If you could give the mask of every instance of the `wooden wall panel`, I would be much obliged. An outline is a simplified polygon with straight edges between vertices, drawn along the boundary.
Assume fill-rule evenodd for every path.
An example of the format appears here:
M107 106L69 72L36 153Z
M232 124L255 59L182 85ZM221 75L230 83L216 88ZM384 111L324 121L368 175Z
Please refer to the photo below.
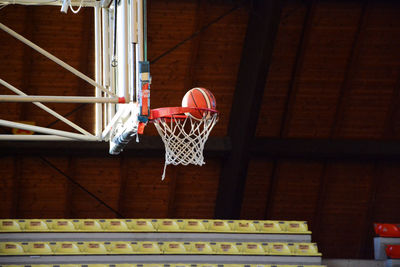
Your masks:
M151 63L151 73L152 77L151 94L151 108L174 106L181 106L182 99L187 90L184 86L186 72L189 67L189 62L192 45L195 40L190 41L182 45L178 48L154 62L159 56L170 49L189 36L195 31L196 10L197 4L195 0L189 1L150 1L148 13L148 58ZM147 127L146 134L153 135L157 135L155 128L151 127Z
M202 166L179 166L176 175L176 185L174 197L174 204L172 216L176 218L213 218L220 171L220 160L206 159L206 164Z
M314 161L301 161L283 160L276 163L278 164L276 172L277 180L273 193L272 203L268 205L272 205L267 215L267 219L290 220L306 220L312 225L317 201L319 184L322 171L322 163Z
M263 219L263 215L266 209L268 193L270 185L270 179L272 172L273 166L273 162L269 160L255 159L250 161L248 168L245 188L242 206L241 209L241 219Z
M297 54L297 48L299 45L301 33L303 29L303 23L306 12L306 5L300 1L287 1L282 10L281 21L278 30L271 62L268 75L261 108L256 131L256 136L275 137L279 136L290 82Z
M400 10L400 4L391 2L374 2L370 8L369 17L366 25L365 32L361 41L359 55L354 75L350 81L350 91L345 103L345 107L342 122L340 126L339 138L380 138L383 134L385 126L384 124L390 105L394 90L398 90L397 83L400 73L400 52L398 48L400 44L400 27L397 15Z
M18 170L14 170L15 158L11 156L9 157L4 157L0 158L0 199L1 203L0 208L0 218L10 218L15 216L13 209L15 204L14 205L15 198L14 193L15 184L17 179L16 179L19 174L14 172Z
M217 108L220 112L220 118L218 123L213 130L212 135L225 136L227 133L230 111L232 107L233 95L235 89L237 76L248 19L248 12L244 6L225 17L208 28L202 35L198 53L198 59L194 64L193 85L207 88L211 90L216 98L217 104ZM209 9L207 16L203 21L208 22L228 12L233 6L232 4L214 4Z
M296 87L293 105L289 111L291 115L287 121L287 133L288 137L312 137L325 138L330 136L331 126L333 123L339 92L346 70L346 66L353 43L354 36L357 28L363 4L351 2L335 3L329 1L318 2L316 7L309 34L306 38L304 49L305 49L303 61L301 64L295 86Z
M165 179L163 182L161 179L163 168L164 158L127 158L127 163L126 164L128 171L125 183L125 188L122 189L125 197L121 201L120 205L122 214L127 218L136 218L140 217L147 218L164 218L168 216L169 190L169 184L172 180L170 178L171 172L167 167L167 174Z
M64 217L64 212L66 193L66 187L67 181L59 175L59 173L50 167L38 157L23 157L21 165L21 175L19 185L19 204L16 213L16 218L60 218ZM59 168L65 170L68 163L62 158L56 158L46 157L46 159Z
M321 224L319 229L315 229L315 232L318 237L317 241L321 250L325 257L330 258L342 257L343 258L357 258L363 235L365 234L364 229L365 222L368 210L368 204L372 181L374 173L373 164L361 163L354 163L332 162L328 164L326 172L327 186L326 194L323 197L323 203L321 213Z
M115 210L118 210L118 198L120 187L120 165L119 158L103 157L80 157L75 159L74 168L75 177L70 177L72 178ZM115 218L117 215L81 189L76 186L72 185L70 196L70 216L74 218Z
M24 45L10 35L1 30L0 31L0 70L1 78L15 87L20 88L23 82L22 72L24 61ZM28 8L26 7L14 5L15 6L3 8L1 11L0 22L18 32L24 32L25 28L24 20L22 18L28 13ZM0 103L0 118L8 120L18 120L20 111L17 103ZM10 94L13 92L1 85L0 86L0 94ZM0 133L11 133L10 129L3 127Z
M399 162L388 163L380 164L381 170L382 171L377 174L379 178L377 186L376 196L374 201L373 210L373 218L374 222L400 223L400 212L395 212L399 210L400 202L400 196L399 192L400 184L400 180L398 175L400 172Z

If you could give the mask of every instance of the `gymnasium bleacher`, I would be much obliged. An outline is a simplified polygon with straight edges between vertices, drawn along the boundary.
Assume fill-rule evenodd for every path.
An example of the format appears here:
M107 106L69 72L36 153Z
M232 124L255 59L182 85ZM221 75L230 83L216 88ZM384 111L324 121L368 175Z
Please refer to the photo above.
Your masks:
M265 221L235 220L151 219L34 219L25 220L16 219L0 220L0 266L67 267L77 266L82 267L153 267L157 266L174 267L246 267L256 267L321 266L321 255L316 244L311 242L311 233L308 229L307 223L302 221Z

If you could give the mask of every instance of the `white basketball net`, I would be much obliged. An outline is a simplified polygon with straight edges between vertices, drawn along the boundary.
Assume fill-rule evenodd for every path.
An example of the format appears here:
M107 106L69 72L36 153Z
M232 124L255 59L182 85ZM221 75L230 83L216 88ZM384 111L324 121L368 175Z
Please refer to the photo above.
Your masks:
M205 143L212 129L218 120L218 113L214 113L201 119L197 119L190 116L190 115L185 118L172 115L170 118L159 118L153 121L164 143L166 152L165 155L165 162L162 180L165 178L166 166L170 164L176 165L180 164L185 165L192 164L201 166L205 163L203 153Z

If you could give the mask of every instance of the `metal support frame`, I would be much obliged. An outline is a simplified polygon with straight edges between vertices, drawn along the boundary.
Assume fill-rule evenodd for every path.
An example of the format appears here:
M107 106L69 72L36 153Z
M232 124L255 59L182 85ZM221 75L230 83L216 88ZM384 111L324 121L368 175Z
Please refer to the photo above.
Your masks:
M5 134L0 135L0 140L64 141L82 140L87 141L108 141L117 125L127 128L124 124L130 115L134 121L138 113L133 111L138 106L133 103L134 96L139 90L137 80L139 68L139 59L143 59L143 18L143 10L137 7L143 6L143 0L122 0L120 7L111 6L111 1L94 1L90 0L76 1L72 0L71 6L94 7L95 59L95 78L92 79L11 29L0 22L0 29L4 31L83 80L94 86L94 97L80 96L58 96L28 95L0 78L0 85L4 86L18 95L0 95L0 102L31 102L37 106L73 128L80 133L63 131L0 119L0 126L17 128L41 133L44 135L26 135L22 136ZM90 133L61 115L42 104L41 102L66 103L95 103L95 134ZM118 18L120 35L118 39L119 67L117 76L110 67L112 58L111 51L114 35L112 24L114 18L111 11L116 7L121 15ZM64 5L62 0L49 3L42 0L33 0L29 2L18 0L10 1L0 0L0 5L16 4L33 5ZM130 104L134 105L122 105L117 108L117 104ZM141 39L137 36L142 32ZM131 122L128 127L133 127Z

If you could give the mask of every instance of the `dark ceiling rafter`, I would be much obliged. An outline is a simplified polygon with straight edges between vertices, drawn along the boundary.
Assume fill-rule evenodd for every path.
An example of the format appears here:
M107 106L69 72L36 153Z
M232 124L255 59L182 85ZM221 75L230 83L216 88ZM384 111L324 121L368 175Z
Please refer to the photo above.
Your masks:
M369 1L365 1L362 7L356 31L344 73L344 77L339 92L336 110L334 116L329 138L334 139L338 136L343 118L346 103L345 101L348 97L350 90L349 86L355 72L356 67L356 63L359 57L359 53L362 39L369 15ZM316 209L314 216L314 231L316 240L320 238L322 223L322 214L324 206L325 205L328 186L327 175L328 163L326 159L323 165L322 173L321 173L319 189L317 198Z
M359 20L357 29L349 56L349 59L346 65L344 73L344 77L340 88L334 120L331 128L330 139L338 137L342 121L345 113L344 114L346 104L347 104L345 100L348 99L351 89L350 84L357 69L356 63L357 63L359 56L361 44L361 40L362 40L369 15L368 9L369 1L365 1L363 5Z
M299 79L303 66L306 49L311 31L315 10L317 4L317 0L310 0L306 2L307 7L307 11L304 18L303 27L299 42L297 49L295 61L293 67L290 81L283 115L282 116L280 131L280 138L286 138L288 134L293 111L293 107L295 103L298 89L299 85Z
M286 100L284 111L282 116L279 137L283 138L287 137L292 116L293 110L293 106L295 102L298 89L299 78L303 65L306 49L308 42L312 26L315 10L317 0L311 0L307 2L306 1L307 9L304 19L303 26L296 55L295 61L293 67ZM267 201L265 210L264 214L264 218L270 218L272 212L273 202L275 198L275 194L276 190L278 177L279 163L277 159L275 159L273 165L269 183L269 187L267 195Z
M239 218L240 214L246 178L249 159L249 146L254 138L260 108L274 45L279 24L282 6L282 1L278 0L253 0L245 38L238 72L237 81L232 107L228 129L228 134L231 140L232 145L232 149L222 166L219 183L219 187L216 201L215 214L215 218L232 219Z
M13 142L7 141L0 141L0 157L14 155L50 155L54 156L77 155L82 154L94 156L115 158L115 156L109 155L109 142L63 141L17 141ZM140 136L140 143L130 142L125 148L121 156L158 157L164 157L165 153L165 147L160 137L158 136ZM225 137L210 137L205 146L205 157L220 157L227 153L231 150L229 138Z

